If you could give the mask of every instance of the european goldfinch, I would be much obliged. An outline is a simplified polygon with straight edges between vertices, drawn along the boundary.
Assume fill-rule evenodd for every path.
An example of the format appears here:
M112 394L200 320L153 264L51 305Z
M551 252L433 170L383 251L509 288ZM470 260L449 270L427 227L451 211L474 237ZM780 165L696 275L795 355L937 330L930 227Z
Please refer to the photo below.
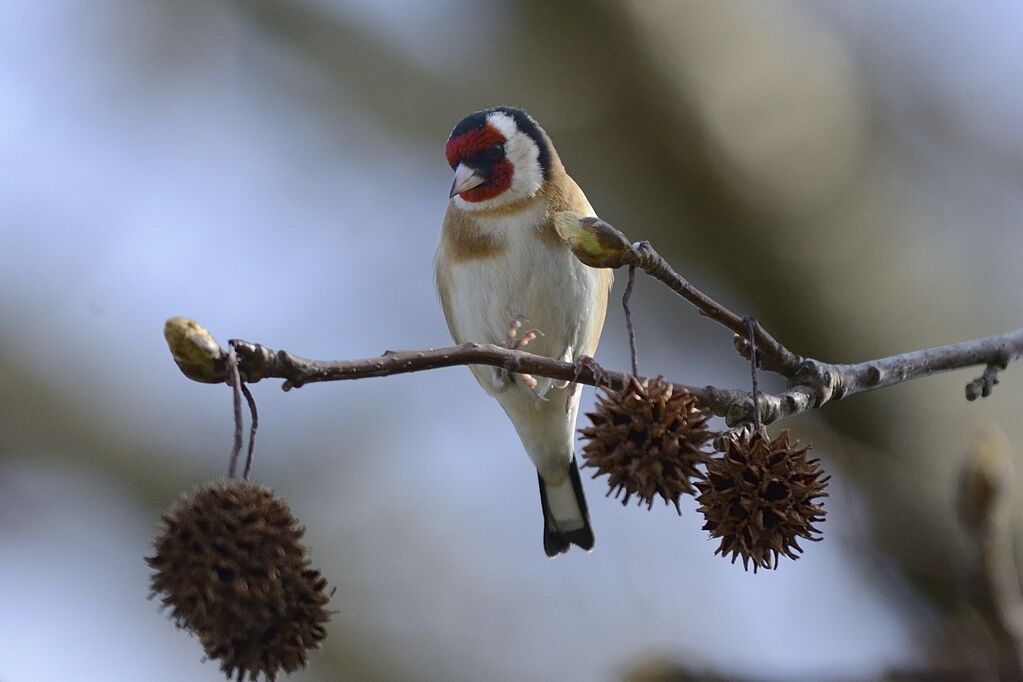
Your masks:
M455 126L444 149L454 177L435 261L436 282L449 330L456 343L474 342L503 344L567 362L585 362L595 351L603 325L612 276L610 270L590 268L578 261L554 229L554 214L567 210L583 216L596 216L584 193L566 172L546 132L524 110L498 106L468 115ZM486 392L496 398L512 422L537 471L544 522L543 543L548 557L566 552L572 543L589 551L595 543L574 451L574 433L580 398L579 386L528 375L509 375L503 370L485 366L469 367Z

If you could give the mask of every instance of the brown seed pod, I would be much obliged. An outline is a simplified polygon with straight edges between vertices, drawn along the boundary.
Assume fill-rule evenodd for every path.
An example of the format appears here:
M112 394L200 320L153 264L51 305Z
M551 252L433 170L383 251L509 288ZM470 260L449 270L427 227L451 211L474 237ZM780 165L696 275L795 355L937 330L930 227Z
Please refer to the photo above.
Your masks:
M772 441L764 428L751 434L745 431L721 439L723 453L707 461L706 479L697 483L699 509L706 521L703 529L722 541L714 553L731 557L732 563L740 555L747 570L751 561L755 570L777 568L779 554L796 560L802 551L797 538L818 541L820 532L814 525L824 520L825 510L816 500L827 496L825 489L830 477L823 475L818 459L807 458L809 447L790 442L787 429Z
M586 443L583 449L584 466L596 469L593 478L604 475L608 476L609 492L626 505L633 494L650 509L657 495L680 511L679 502L681 494L695 494L692 480L701 476L697 467L710 456L701 449L715 434L705 427L710 413L698 405L695 397L686 392L676 391L672 383L658 377L641 382L633 377L622 392L604 388L598 399L595 411L587 414L592 424L580 431Z
M300 541L304 531L284 501L274 496L270 489L239 480L211 482L179 500L163 517L164 531L154 542L155 554L145 560L156 572L151 579L152 590L171 611L172 620L180 627L190 629L199 639L208 658L219 660L222 672L229 677L275 680L280 670L289 673L305 665L309 649L316 648L326 634L324 625L328 620L326 582L319 572L310 568L306 548Z

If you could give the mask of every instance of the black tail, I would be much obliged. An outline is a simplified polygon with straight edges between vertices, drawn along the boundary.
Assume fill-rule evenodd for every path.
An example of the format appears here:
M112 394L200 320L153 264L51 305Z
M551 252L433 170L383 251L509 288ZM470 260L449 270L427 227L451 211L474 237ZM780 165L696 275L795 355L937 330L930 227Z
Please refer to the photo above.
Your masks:
M544 517L544 530L543 539L544 549L548 557L553 557L568 551L572 543L585 550L592 550L595 541L589 518L587 505L578 467L574 456L570 465L569 476L576 503L582 516L583 526L569 530L561 530L551 512L546 484L542 476L538 475L542 509Z

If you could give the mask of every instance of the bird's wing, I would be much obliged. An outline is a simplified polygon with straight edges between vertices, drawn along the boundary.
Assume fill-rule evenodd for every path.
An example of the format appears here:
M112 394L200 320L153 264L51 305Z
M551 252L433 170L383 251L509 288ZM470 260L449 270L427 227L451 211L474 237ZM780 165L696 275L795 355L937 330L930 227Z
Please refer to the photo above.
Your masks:
M604 268L591 268L579 263L585 276L592 277L595 287L595 294L592 299L592 309L588 311L583 320L584 325L577 338L577 342L570 351L571 358L566 359L575 360L581 355L592 356L596 350L605 320L609 293L613 280L613 270ZM561 182L553 183L547 194L547 217L541 229L543 236L562 242L554 226L553 218L556 213L563 211L570 211L580 215L596 217L596 214L582 190L574 180L566 174Z

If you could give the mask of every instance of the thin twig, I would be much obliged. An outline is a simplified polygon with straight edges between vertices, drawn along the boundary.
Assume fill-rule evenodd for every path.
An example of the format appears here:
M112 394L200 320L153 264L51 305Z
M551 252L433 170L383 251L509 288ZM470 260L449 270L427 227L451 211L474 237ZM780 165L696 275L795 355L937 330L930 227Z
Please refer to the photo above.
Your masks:
M1003 369L1023 354L1023 329L956 344L924 349L855 364L831 364L796 355L771 336L757 321L746 321L696 288L677 272L646 242L630 244L616 228L596 218L581 218L588 238L571 247L581 259L595 245L599 258L590 262L592 267L637 266L695 305L701 313L727 327L742 339L752 332L752 339L740 343L740 352L748 352L755 366L786 376L790 387L785 393L753 396L747 391L675 384L678 389L692 393L710 412L723 417L733 426L759 417L765 424L823 406L828 402L936 373L977 365L987 366L979 388L984 396L996 382L996 368ZM255 343L232 340L242 364L229 363L232 376L238 370L247 382L255 382L265 378L283 378L285 390L313 382L355 379L421 371L456 365L489 365L517 373L619 389L625 386L628 375L603 369L599 379L591 368L490 344L469 343L454 347L386 353L384 357L347 361L313 361ZM170 318L164 331L172 354L185 376L206 383L231 380L222 370L223 352L206 330L192 320ZM638 371L633 341L633 372ZM239 398L236 394L236 414L240 414Z
M981 395L988 394L996 379L995 367L1003 369L1023 354L1023 329L956 344L924 349L855 364L831 364L794 354L773 337L755 320L746 321L693 286L646 242L632 244L614 227L596 218L575 218L585 238L567 242L575 255L592 267L613 268L630 265L630 292L633 267L638 267L692 303L704 314L744 338L752 331L752 339L739 344L740 352L748 353L756 367L786 376L790 387L785 393L753 396L746 391L674 384L678 389L692 393L710 412L724 417L731 427L755 419L757 410L764 424L820 407L828 402L936 373L976 365L988 366L980 385ZM273 350L261 344L232 340L241 361L240 373L249 383L272 377L285 379L284 390L314 382L355 379L421 371L456 365L490 365L515 373L620 389L625 386L628 375L604 370L598 378L592 368L489 344L469 343L454 347L386 353L384 357L347 361L313 361ZM222 370L223 352L206 329L185 317L168 319L164 332L173 357L187 378L207 383L229 380ZM634 375L637 368L634 334L630 334ZM627 310L627 323L631 323L631 313Z
M935 373L981 364L989 367L982 378L981 395L986 395L995 382L995 367L1003 369L1023 354L1023 329L957 344L929 348L855 364L831 364L795 355L772 336L754 319L752 338L738 345L762 369L786 376L790 388L782 394L758 396L755 402L748 391L674 384L680 390L688 390L714 414L725 417L730 426L753 420L756 409L765 424L859 393L885 387ZM602 383L610 388L624 388L628 374L603 371L600 383L593 369L491 344L470 343L455 347L386 353L384 357L349 361L312 361L258 344L233 340L241 361L240 372L247 382L273 377L285 379L284 390L310 383L384 376L468 364L489 365L513 372L593 385ZM597 247L609 244L592 267L635 266L643 270L695 305L704 314L744 338L750 332L748 322L703 293L672 269L647 241L631 245L616 228L593 217L584 224ZM169 319L164 331L173 357L187 377L207 383L229 380L222 372L222 352L204 327L181 317ZM637 371L635 346L632 338L633 372Z
M330 361L309 360L255 343L234 340L243 376L250 383L269 378L285 379L284 390L310 383L368 378L423 371L461 365L485 365L503 368L513 373L523 373L590 385L598 383L592 368L491 344L470 343L452 347L392 352L384 356L354 360ZM792 387L780 394L761 394L759 402L763 424L768 424L862 392L878 389L936 373L998 361L1007 364L1023 355L1023 328L1007 333L956 344L924 349L855 364L833 365L816 361L804 361ZM714 414L725 417L731 426L753 420L753 401L749 391L708 386L698 387L675 383L676 389L690 392ZM619 390L625 386L630 375L603 368L601 384Z
M748 316L744 318L748 332L748 339L750 346L751 386L751 394L753 406L753 418L754 426L757 432L761 431L762 423L759 402L758 375L757 368L757 357L755 331L755 321L753 317Z
M745 337L747 333L746 325L743 317L736 314L694 286L684 277L675 271L671 266L652 246L648 241L636 243L630 251L623 254L623 264L634 265L642 269L648 274L669 287L673 291L694 305L701 314L715 321L741 337ZM778 373L788 378L794 375L803 359L789 350L764 329L760 324L755 322L755 336L757 345L761 353L761 367L766 370Z
M635 333L632 318L630 306L630 300L633 292L635 281L635 266L629 266L627 284L623 298L623 306L629 340L632 372L634 376L638 376L638 357Z
M248 446L246 460L243 475L243 480L248 480L253 461L255 437L258 427L258 414L255 401L251 392L243 382L241 385L241 391L247 402L250 412L250 418L251 422Z
M229 375L227 382L232 387L233 397L234 435L233 445L229 461L228 477L234 479L236 475L237 460L240 454L242 446L242 430L243 426L241 404L241 380L235 344L231 343L227 352L227 368Z
M241 360L241 369L248 382L254 383L263 379L285 379L283 389L288 390L312 383L370 378L466 365L488 365L519 374L524 373L593 386L598 385L620 390L628 384L632 375L603 368L592 362L570 363L493 344L463 344L459 346L419 350L390 351L379 357L348 361L319 361L305 359L284 351L276 351L260 344L232 339ZM706 406L721 416L734 405L749 397L748 391L742 390L692 386L676 383L677 390L690 392Z
M1005 367L995 364L989 364L985 369L981 376L967 384L965 391L967 401L973 401L980 397L987 397L993 392L993 387L999 383L998 372Z
M741 339L747 337L744 319L697 288L673 269L669 263L646 241L631 243L623 233L612 225L596 217L587 217L563 211L555 216L556 229L574 255L583 263L591 267L614 269L627 266L640 268L696 307L700 313L724 326ZM755 322L755 339L761 355L762 368L792 378L803 359L783 346L760 325Z

